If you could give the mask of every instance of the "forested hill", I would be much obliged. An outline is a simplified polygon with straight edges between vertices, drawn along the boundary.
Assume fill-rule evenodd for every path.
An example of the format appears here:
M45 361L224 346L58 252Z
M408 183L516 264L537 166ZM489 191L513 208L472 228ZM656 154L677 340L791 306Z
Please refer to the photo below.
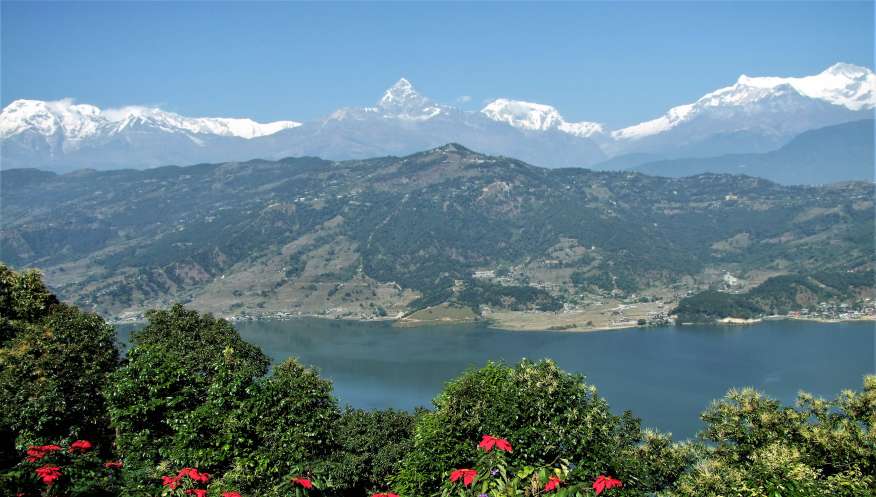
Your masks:
M302 158L102 172L86 171L60 175L34 170L2 171L2 241L0 259L16 267L39 267L58 294L78 305L112 315L179 301L213 312L270 311L352 313L382 315L449 300L471 305L486 303L513 308L555 308L572 294L632 293L646 288L665 287L718 270L740 273L872 268L874 256L874 185L854 182L820 187L788 187L753 177L707 174L684 178L659 178L631 172L596 172L584 169L545 170L510 158L486 156L452 144L414 155L339 162ZM479 269L494 279L472 278Z

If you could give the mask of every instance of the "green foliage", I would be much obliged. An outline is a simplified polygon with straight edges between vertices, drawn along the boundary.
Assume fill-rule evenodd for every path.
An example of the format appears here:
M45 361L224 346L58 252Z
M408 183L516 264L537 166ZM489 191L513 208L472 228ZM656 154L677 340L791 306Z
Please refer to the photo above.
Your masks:
M840 302L854 298L858 291L874 287L874 270L865 271L821 272L808 275L784 275L772 277L746 293L736 294L707 291L682 299L674 312L681 322L708 322L727 317L752 318L768 314L783 314L822 302Z
M876 496L876 433L872 430L876 419L876 376L865 377L863 393L844 391L836 400L828 401L802 393L795 408L785 407L751 389L731 390L724 399L714 403L702 416L706 426L701 435L711 447L693 468L678 479L675 495L679 497L716 497L730 494L745 497L783 497Z
M114 330L97 315L84 313L73 307L60 304L42 283L39 273L31 271L19 274L0 264L0 319L5 338L0 344L0 405L8 407L0 410L0 437L3 445L0 449L0 467L11 463L11 442L16 439L19 445L81 437L91 439L107 449L111 439L102 392L107 384L107 375L117 366L118 358Z
M315 473L335 492L341 495L360 496L365 491L377 492L385 488L398 470L403 459L413 448L412 436L415 418L412 414L402 411L390 410L368 411L349 408L343 412L335 427L335 435L338 445L334 453L325 461L314 468Z
M508 458L512 465L544 465L563 457L574 461L589 472L608 468L615 452L634 443L638 435L638 426L630 419L615 416L610 413L606 402L596 394L595 388L584 383L581 376L564 373L551 360L534 363L524 361L514 368L491 362L482 369L470 371L450 382L434 401L435 410L418 417L414 437L414 449L405 460L395 485L404 495L426 495L439 484L443 474L457 467L469 467L474 463L470 443L484 434L501 433L517 448Z
M121 469L104 463L98 452L90 448L83 451L56 445L57 449L47 453L37 460L29 460L24 458L13 468L0 472L0 491L2 495L19 496L98 497L111 497L118 496L122 490ZM56 467L58 476L50 485L43 481L37 470L46 467Z
M221 454L224 445L218 442L227 435L222 431L223 418L229 414L228 406L239 400L235 394L246 390L249 384L266 372L269 361L258 348L245 342L228 322L176 306L167 311L153 311L148 314L149 325L132 335L132 344L125 365L112 375L107 395L110 416L117 435L116 444L121 455L146 464L154 464L165 458L183 465L205 462L207 469L227 463L230 456Z
M57 299L43 284L41 274L37 271L33 270L17 273L4 264L0 263L0 346L15 336L17 324L22 323L34 323L47 315L50 307L58 303Z
M272 375L254 384L249 396L233 414L233 420L227 431L242 443L231 467L223 478L222 483L256 495L269 495L276 483L291 475L316 466L319 461L327 459L337 445L335 428L341 416L336 403L331 395L332 383L319 377L317 370L304 367L292 358L274 368Z
M876 497L876 376L866 376L862 392L844 391L833 401L801 393L795 406L785 406L752 389L732 390L703 413L702 443L674 444L668 435L642 430L631 412L616 416L581 376L567 374L550 361L522 362L514 368L493 362L450 381L434 401L434 410L418 412L339 410L329 381L291 358L266 375L269 361L259 349L245 342L228 322L179 307L149 313L149 325L133 335L131 350L119 369L113 330L99 317L57 302L35 273L17 274L0 265L0 307L8 335L0 347L0 404L16 408L0 410L5 462L0 468L1 493L73 497L188 495L185 491L201 487L216 497L226 490L268 497L318 494L357 497L391 487L407 496L441 495L466 497L486 494L492 497L591 496L598 475L611 475L623 481L623 487L606 490L606 496L719 497ZM838 286L866 285L872 273L831 273L775 279L751 293L763 296L820 282L819 291L835 294ZM208 481L189 478L176 488L159 489L161 475L183 474L192 466L214 475ZM506 437L514 451L476 449L473 443L489 433ZM29 444L54 442L64 446L30 461L18 462ZM57 464L61 473L51 486L39 481L37 467ZM470 485L450 480L453 470L474 468L479 473ZM114 447L124 459L124 470L102 466ZM96 447L77 452L69 442L75 437L95 441ZM312 478L316 488L309 491L293 480L298 477ZM558 488L546 489L550 481L561 482Z
M470 282L463 291L454 299L460 303L468 305L476 309L483 304L495 308L504 308L514 310L525 310L556 311L562 309L562 303L545 291L540 289L530 287L497 285L483 282Z
M678 321L683 323L694 322L712 322L717 319L731 317L748 319L756 317L763 313L763 309L750 301L744 296L740 294L732 294L713 291L705 291L698 294L682 299L672 313L678 316Z

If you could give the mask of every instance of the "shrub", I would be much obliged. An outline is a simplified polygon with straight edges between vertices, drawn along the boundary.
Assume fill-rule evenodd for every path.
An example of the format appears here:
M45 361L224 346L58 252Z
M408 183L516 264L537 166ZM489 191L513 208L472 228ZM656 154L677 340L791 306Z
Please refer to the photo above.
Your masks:
M490 362L482 369L470 371L450 382L434 401L435 410L419 417L414 432L414 449L405 459L395 485L403 495L427 495L440 485L442 475L455 468L469 467L475 463L470 443L485 433L502 433L518 449L508 456L511 466L541 466L563 458L576 462L579 471L590 473L613 472L613 455L638 443L638 422L630 416L619 417L611 414L606 402L597 395L595 388L585 383L580 375L570 375L560 370L552 361L533 362L523 361L516 368Z
M121 488L120 470L123 465L121 461L105 461L100 458L92 443L86 440L77 440L65 446L58 444L49 444L38 446L29 446L26 451L26 456L15 468L0 473L0 491L5 495L32 496L97 497L107 497L119 495Z

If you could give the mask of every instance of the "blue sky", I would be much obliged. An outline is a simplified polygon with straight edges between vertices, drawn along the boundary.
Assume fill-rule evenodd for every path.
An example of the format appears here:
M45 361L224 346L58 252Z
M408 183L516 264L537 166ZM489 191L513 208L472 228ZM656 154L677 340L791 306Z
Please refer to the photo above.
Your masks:
M838 60L873 68L874 48L874 2L614 3L443 3L128 3L4 3L0 4L2 19L2 105L19 98L52 99L67 97L100 106L153 105L191 116L243 116L263 120L319 118L342 106L372 105L387 87L404 75L420 92L440 102L477 110L487 99L506 97L556 105L568 120L594 120L618 127L658 116L673 105L689 102L713 89L733 83L740 74L790 76L817 73Z

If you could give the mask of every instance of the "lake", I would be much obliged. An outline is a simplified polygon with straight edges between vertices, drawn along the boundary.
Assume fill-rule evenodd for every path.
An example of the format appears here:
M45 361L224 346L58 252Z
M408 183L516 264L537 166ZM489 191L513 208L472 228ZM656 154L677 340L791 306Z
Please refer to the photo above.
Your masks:
M861 389L863 375L876 372L876 327L871 323L818 323L799 321L770 321L743 327L692 326L633 329L584 333L500 331L477 326L441 326L398 328L385 324L313 319L241 322L235 324L245 339L260 346L276 363L292 355L320 369L323 376L332 380L339 402L366 409L428 407L445 382L466 369L483 365L488 359L515 363L523 358L534 359L551 358L567 371L582 373L608 401L615 412L630 410L644 420L642 425L673 433L676 439L693 437L700 428L699 415L713 399L721 397L732 387L753 386L786 403L792 403L800 389L831 398L844 388Z

